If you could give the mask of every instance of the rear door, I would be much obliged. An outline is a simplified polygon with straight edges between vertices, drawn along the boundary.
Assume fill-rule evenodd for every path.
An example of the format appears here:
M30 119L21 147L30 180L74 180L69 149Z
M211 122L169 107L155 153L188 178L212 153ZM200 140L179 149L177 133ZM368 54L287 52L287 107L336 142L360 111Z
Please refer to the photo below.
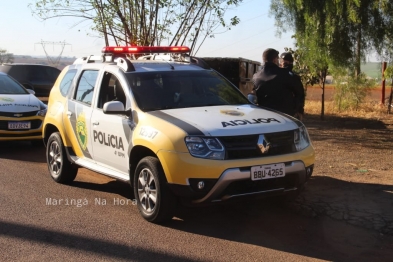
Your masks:
M92 103L95 93L95 87L99 74L99 70L83 70L78 79L74 92L68 101L67 110L63 116L63 120L66 134L71 141L73 149L77 156L93 162L93 150L91 141L92 137L91 123L92 107Z

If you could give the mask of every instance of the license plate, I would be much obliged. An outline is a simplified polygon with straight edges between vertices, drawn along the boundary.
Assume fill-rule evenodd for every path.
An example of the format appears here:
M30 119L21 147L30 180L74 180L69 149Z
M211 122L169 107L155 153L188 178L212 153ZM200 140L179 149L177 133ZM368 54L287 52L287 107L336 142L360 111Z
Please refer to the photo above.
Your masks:
M31 123L29 121L26 121L22 122L9 122L8 125L8 129L30 129L31 127Z
M285 164L283 163L278 163L276 164L271 164L267 165L255 166L251 167L251 180L258 180L275 178L280 177L284 177L285 175Z

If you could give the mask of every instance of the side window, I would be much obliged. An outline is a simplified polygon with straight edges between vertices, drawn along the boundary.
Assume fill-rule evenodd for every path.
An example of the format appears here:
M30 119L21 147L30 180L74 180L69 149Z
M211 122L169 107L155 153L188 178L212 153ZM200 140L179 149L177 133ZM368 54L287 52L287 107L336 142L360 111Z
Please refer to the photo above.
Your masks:
M76 93L74 99L90 106L91 106L93 96L94 92L94 88L97 80L98 74L99 71L94 70L85 70L87 71L83 71L78 83Z
M72 69L68 71L62 80L60 84L60 90L61 94L65 97L68 93L72 85L72 82L74 78L77 71L76 69Z
M125 107L126 105L126 97L123 89L119 81L116 76L110 73L106 72L104 75L100 89L98 103L97 107L102 109L105 103L107 102L114 101L118 101L122 102Z

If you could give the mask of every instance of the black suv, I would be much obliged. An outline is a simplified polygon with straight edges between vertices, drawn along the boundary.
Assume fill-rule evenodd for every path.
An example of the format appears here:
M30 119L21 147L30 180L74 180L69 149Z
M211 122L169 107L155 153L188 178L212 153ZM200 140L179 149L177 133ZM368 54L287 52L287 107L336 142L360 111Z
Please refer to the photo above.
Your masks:
M36 96L41 97L48 97L51 90L57 78L61 71L54 67L45 65L35 64L9 63L11 64L4 64L0 65L0 72L6 73L15 79L22 84L25 88L34 90Z

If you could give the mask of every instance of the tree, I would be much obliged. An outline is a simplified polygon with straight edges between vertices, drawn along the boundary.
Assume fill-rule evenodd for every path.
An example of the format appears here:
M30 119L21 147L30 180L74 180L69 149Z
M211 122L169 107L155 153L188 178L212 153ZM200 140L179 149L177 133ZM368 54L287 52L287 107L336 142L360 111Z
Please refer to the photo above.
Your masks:
M0 47L0 64L5 63L12 63L14 60L13 54L12 53L8 53L6 49L1 49Z
M365 60L365 55L371 49L375 49L379 54L383 48L381 43L390 28L389 26L392 22L391 9L392 4L387 0L300 0L296 1L288 0L272 0L271 5L271 12L275 17L279 33L289 30L294 30L297 47L302 51L304 58L310 68L320 80L322 91L322 101L321 118L323 118L324 112L324 85L327 73L330 67L348 67L353 69L355 76L360 75L360 63Z
M361 62L365 60L365 54L371 50L375 50L380 54L383 49L383 39L391 29L393 4L386 0L301 0L297 1L285 0L272 0L271 7L271 12L275 15L276 23L281 31L291 29L295 31L297 39L301 39L305 36L315 38L316 47L322 47L326 48L329 55L329 59L335 64L341 66L345 64L354 66L355 75L359 75Z
M44 21L49 19L63 17L75 17L80 19L77 24L88 21L92 23L92 31L97 32L100 37L104 37L107 46L111 40L117 45L142 45L147 46L164 45L164 41L168 45L190 45L192 52L196 53L207 37L214 37L214 31L221 27L227 30L239 23L239 19L235 15L228 23L224 19L225 11L232 6L236 6L244 0L76 0L72 1L54 0L36 0L34 5L30 5L32 13Z

